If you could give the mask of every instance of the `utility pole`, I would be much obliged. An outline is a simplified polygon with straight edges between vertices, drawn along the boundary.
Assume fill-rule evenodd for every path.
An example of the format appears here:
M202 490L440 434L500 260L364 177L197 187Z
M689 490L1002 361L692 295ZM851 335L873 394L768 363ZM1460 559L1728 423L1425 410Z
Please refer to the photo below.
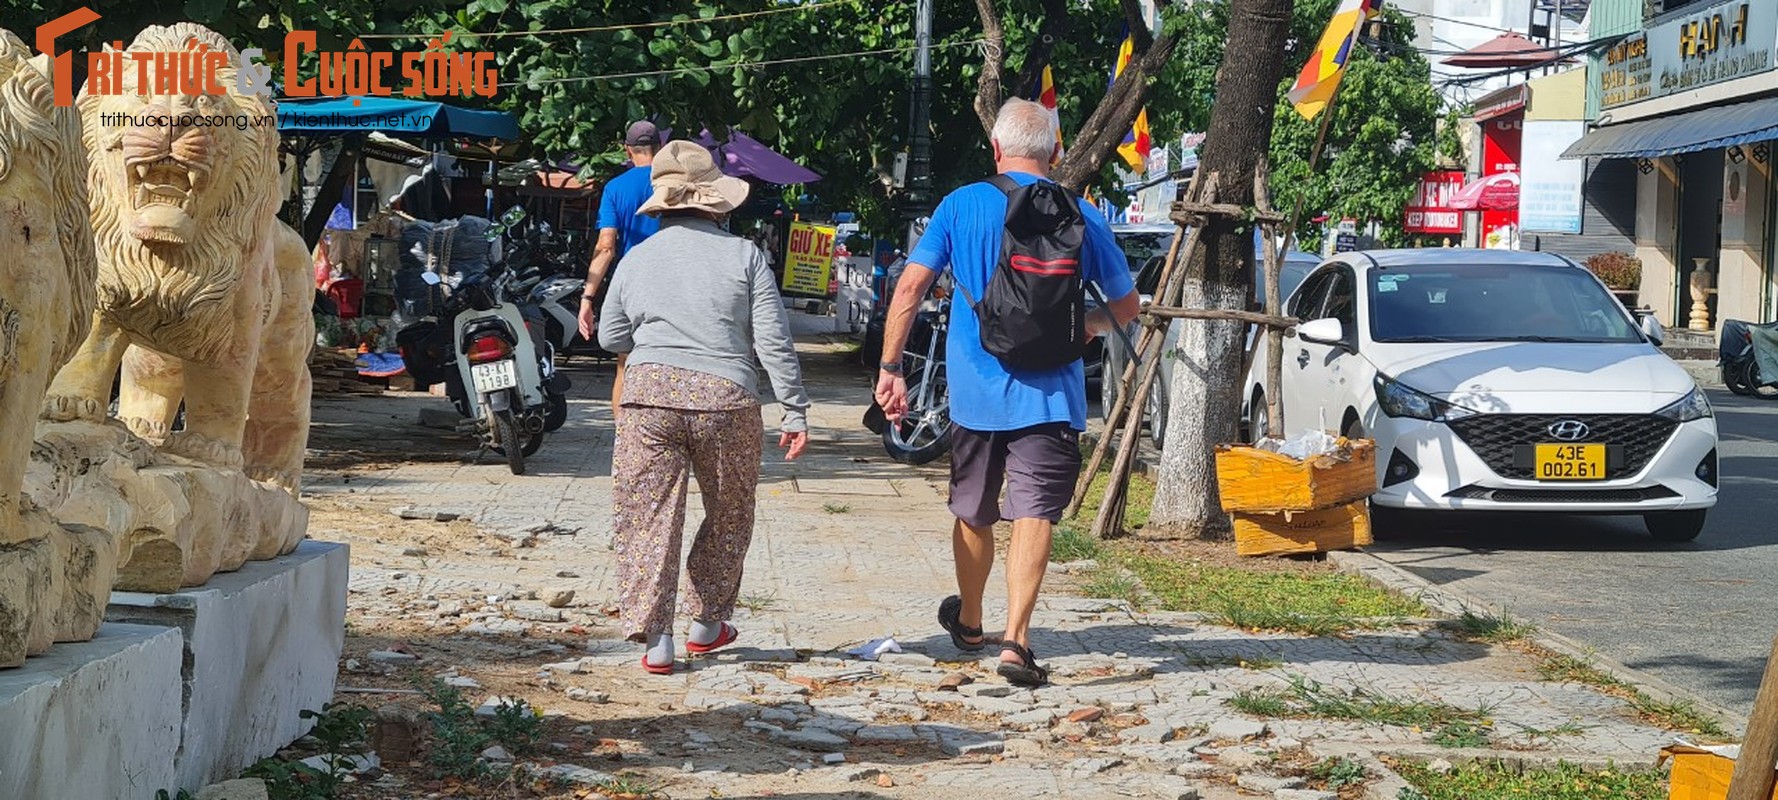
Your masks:
M907 192L903 207L904 220L909 224L907 244L910 251L914 240L924 227L923 220L929 216L934 206L931 175L932 148L930 114L932 88L930 51L934 0L918 0L916 7L916 53L910 119L910 154L907 181Z

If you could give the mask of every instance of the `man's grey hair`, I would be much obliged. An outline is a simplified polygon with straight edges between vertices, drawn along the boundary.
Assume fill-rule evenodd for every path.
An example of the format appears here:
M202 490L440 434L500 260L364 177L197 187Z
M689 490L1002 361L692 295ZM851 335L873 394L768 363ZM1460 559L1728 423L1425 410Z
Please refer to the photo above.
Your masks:
M1002 156L1030 158L1047 164L1055 152L1057 141L1054 119L1047 108L1038 103L1021 99L1013 99L1006 102L999 111L990 136L999 145Z

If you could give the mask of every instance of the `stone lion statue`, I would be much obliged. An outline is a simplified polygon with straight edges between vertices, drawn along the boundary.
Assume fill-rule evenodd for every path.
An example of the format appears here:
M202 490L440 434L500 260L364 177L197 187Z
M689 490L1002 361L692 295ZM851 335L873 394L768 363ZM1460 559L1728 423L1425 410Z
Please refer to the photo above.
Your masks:
M84 530L71 533L42 515L22 494L37 410L57 368L67 362L87 332L94 303L95 260L89 224L80 118L75 110L55 108L46 62L31 63L27 47L11 32L0 29L0 255L0 398L0 667L13 666L57 640L89 638L100 622L111 575L103 568L110 549L108 536Z
M129 51L173 52L201 44L230 56L217 78L230 93L220 96L141 96L135 93L136 70L126 70L122 95L98 95L83 89L78 102L88 155L91 217L98 258L97 307L87 339L52 384L43 415L50 421L104 420L115 374L124 370L118 415L135 433L165 452L216 467L245 469L247 476L298 493L308 426L311 384L306 362L313 341L312 278L307 250L299 235L275 217L280 198L277 127L266 122L273 109L262 97L235 94L236 51L223 37L199 24L147 27L129 46ZM176 120L185 115L247 120L247 125L155 125L149 116ZM136 115L129 125L102 124L103 114ZM184 430L171 431L182 401L187 412Z

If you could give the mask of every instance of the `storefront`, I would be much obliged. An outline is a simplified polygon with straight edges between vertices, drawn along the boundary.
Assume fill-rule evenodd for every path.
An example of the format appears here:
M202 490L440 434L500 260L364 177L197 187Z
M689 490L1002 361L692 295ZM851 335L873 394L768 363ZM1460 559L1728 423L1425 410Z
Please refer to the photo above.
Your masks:
M1562 157L1614 159L1633 164L1636 172L1635 251L1642 263L1641 302L1655 309L1662 322L1701 331L1715 330L1721 318L1770 320L1774 317L1774 223L1773 140L1778 139L1778 3L1748 0L1696 3L1649 21L1598 57L1591 87L1599 113L1590 133L1565 151Z

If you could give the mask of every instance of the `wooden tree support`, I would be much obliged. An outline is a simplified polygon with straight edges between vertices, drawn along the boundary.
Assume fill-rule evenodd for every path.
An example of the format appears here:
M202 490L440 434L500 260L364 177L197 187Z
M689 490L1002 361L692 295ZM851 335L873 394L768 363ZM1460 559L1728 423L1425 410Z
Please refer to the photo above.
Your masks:
M1773 795L1775 782L1778 778L1773 766L1778 763L1778 640L1775 639L1754 704L1740 754L1736 760L1732 778L1727 793L1727 800L1769 800Z
M1298 321L1281 315L1278 287L1281 264L1274 237L1277 225L1286 219L1271 209L1267 187L1268 173L1263 162L1256 175L1256 206L1252 208L1216 202L1218 174L1196 176L1187 191L1187 199L1174 204L1174 218L1181 224L1162 270L1159 287L1144 315L1136 355L1117 378L1120 387L1101 436L1080 477L1066 517L1077 514L1115 439L1118 445L1091 533L1095 538L1108 538L1122 532L1129 479L1141 438L1140 434L1149 395L1160 373L1167 327L1175 319L1192 319L1238 321L1266 326L1272 354L1268 376L1268 433L1276 435L1282 420L1275 401L1278 393L1277 364L1284 329L1296 325ZM1221 309L1188 309L1179 307L1187 280L1186 269L1200 244L1205 218L1219 216L1260 222L1265 246L1266 313Z

